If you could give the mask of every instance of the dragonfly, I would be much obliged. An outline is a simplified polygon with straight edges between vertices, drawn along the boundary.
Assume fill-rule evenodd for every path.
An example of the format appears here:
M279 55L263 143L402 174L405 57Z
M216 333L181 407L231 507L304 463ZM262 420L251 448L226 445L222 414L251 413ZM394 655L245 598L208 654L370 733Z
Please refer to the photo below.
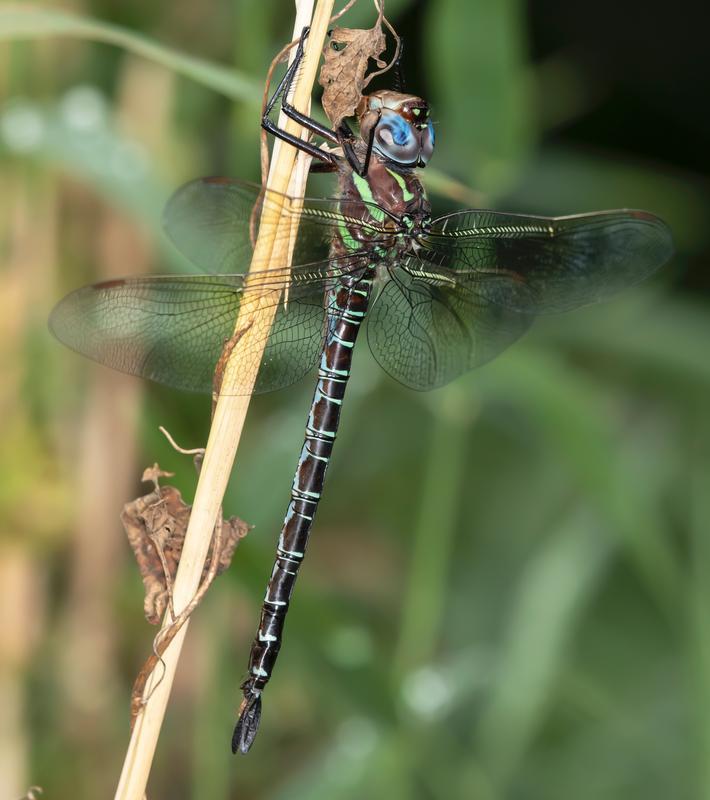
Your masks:
M77 289L56 305L49 323L57 338L78 352L115 369L185 390L211 392L214 371L234 330L235 319L254 295L274 311L272 324L250 332L250 345L239 350L242 360L259 360L256 384L242 387L234 377L221 385L222 393L262 393L289 386L317 366L317 380L285 517L250 656L231 750L246 754L253 742L261 720L262 694L271 677L282 642L285 619L323 491L359 332L366 326L368 345L376 361L393 379L417 391L437 388L494 358L524 335L537 315L566 311L604 299L647 278L670 258L673 248L669 227L657 216L642 210L618 210L559 217L544 217L468 209L436 217L416 172L430 161L436 140L427 101L401 91L379 90L362 97L356 110L357 134L344 121L334 130L297 111L287 99L303 53L305 30L292 63L268 104L261 125L272 134L311 155L322 170L337 173L338 195L333 199L289 198L236 179L200 178L180 188L167 205L164 221L168 238L203 274L142 276L108 281ZM252 263L252 214L273 204L299 224L291 265L266 270L266 263ZM273 122L268 114L279 100L282 110L312 134L308 140L297 138ZM341 148L322 148L314 136Z

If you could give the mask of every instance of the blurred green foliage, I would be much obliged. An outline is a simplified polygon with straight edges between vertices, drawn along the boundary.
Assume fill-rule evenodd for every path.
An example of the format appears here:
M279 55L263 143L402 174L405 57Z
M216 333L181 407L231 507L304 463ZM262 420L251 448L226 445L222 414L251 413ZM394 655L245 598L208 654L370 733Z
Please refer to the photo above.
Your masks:
M153 771L149 797L320 800L440 798L547 800L710 798L710 545L710 450L707 415L710 387L708 298L671 290L671 283L708 254L708 186L700 176L631 153L593 150L551 135L545 120L569 120L588 113L584 74L575 74L580 93L569 95L569 70L533 59L525 4L508 0L401 2L387 3L392 22L409 36L404 67L433 102L438 128L434 192L455 177L498 208L559 213L622 206L646 207L664 216L676 234L679 257L655 282L604 306L541 322L525 341L485 368L427 396L410 393L387 379L360 347L326 493L290 616L278 670L266 693L262 729L252 754L236 761L227 750L238 692L302 436L311 386L307 380L287 392L254 400L225 506L256 526L196 617ZM4 351L12 432L1 454L0 522L9 542L35 545L43 630L23 660L19 742L28 754L27 782L44 785L47 798L92 799L112 791L126 742L130 682L153 636L142 622L140 583L124 550L104 576L112 611L101 632L112 640L112 681L95 696L65 697L66 611L76 575L75 517L95 487L76 483L77 440L92 410L92 383L102 376L51 341L43 326L52 304L63 292L96 277L102 257L121 268L121 236L112 239L102 220L119 219L138 238L141 269L186 269L160 235L163 201L185 178L221 172L258 180L258 96L267 64L289 35L291 20L278 4L245 0L140 4L97 0L73 4L77 16L0 3L1 64L0 147L4 254L25 237L47 239L48 272L24 275L29 283L47 282L47 289L22 317L12 353ZM137 466L159 460L188 498L194 485L193 467L156 432L163 423L185 447L205 442L210 402L146 386L137 431ZM111 476L118 440L103 441L104 472ZM363 0L345 25L373 24ZM161 130L139 123L164 105ZM116 521L121 504L99 510L103 518ZM442 208L454 205L449 190L433 199ZM32 210L29 223L15 223L19 206Z

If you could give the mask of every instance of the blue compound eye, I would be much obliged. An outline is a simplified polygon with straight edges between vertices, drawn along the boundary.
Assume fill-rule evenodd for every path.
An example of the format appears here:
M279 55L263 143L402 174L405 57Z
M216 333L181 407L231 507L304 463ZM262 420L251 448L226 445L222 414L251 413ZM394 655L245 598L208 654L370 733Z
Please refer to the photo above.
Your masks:
M419 137L415 133L413 127L400 116L393 112L384 112L376 128L374 148L387 158L395 162L403 164L411 164L417 160L420 147Z
M432 155L434 147L434 143L435 137L433 125L430 121L422 133L420 158L425 165L428 162Z
M411 126L400 117L394 117L389 124L394 142L398 146L405 147L412 142L414 135Z

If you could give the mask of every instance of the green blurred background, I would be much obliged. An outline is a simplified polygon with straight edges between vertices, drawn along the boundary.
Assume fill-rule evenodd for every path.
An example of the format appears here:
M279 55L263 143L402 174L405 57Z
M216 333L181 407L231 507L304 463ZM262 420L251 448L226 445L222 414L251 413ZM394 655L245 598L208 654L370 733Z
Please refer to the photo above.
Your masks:
M193 620L151 777L149 797L172 798L564 800L710 798L710 357L708 49L691 3L536 0L389 0L389 16L406 39L407 88L430 98L438 126L431 193L438 210L473 203L515 211L568 213L615 207L644 207L664 217L674 230L678 255L653 281L603 306L541 321L530 335L494 363L428 396L409 392L386 377L360 347L325 496L289 619L279 667L266 693L262 730L248 758L233 758L228 747L248 653L302 436L313 381L253 401L225 509L256 525ZM143 467L158 460L189 500L196 482L190 462L170 449L156 428L163 423L185 447L205 443L210 400L173 392L88 364L50 339L45 318L62 293L96 278L183 268L160 233L160 208L180 182L207 173L258 179L258 102L267 65L292 31L291 5L277 0L78 0L61 4L79 16L27 15L29 6L0 3L0 356L2 368L0 463L0 798L16 798L37 783L51 800L111 797L126 747L130 684L156 633L142 619L142 586L117 518L124 502L146 490L138 481ZM372 24L372 8L363 0L345 24Z

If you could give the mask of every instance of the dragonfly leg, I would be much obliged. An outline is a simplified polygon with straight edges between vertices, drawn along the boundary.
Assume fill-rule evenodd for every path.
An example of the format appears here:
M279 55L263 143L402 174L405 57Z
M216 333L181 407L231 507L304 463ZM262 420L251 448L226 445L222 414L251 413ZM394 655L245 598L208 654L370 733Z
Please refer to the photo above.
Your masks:
M354 148L353 143L355 136L345 120L343 121L338 129L339 137L339 141L346 159L354 171L359 175L363 177L367 175L373 147L376 125L372 126L368 140L366 153L364 161L361 164Z
M304 54L304 43L309 31L306 26L301 36L295 58L266 106L262 119L262 127L273 135L308 153L326 164L330 165L331 169L320 169L316 171L334 171L337 167L339 160L337 156L327 153L315 144L303 140L284 130L271 120L269 116L280 97L283 112L307 130L325 139L342 147L345 158L356 173L362 176L367 175L374 139L375 125L371 129L364 163L359 161L353 145L356 138L346 121L342 122L337 131L331 129L299 111L288 100L290 89Z
M312 162L309 171L311 173L328 173L337 172L338 168L337 164L330 164L322 162Z
M278 126L269 116L278 100L281 99L281 107L285 114L306 129L334 143L338 143L338 137L336 133L320 123L295 109L288 101L288 96L294 79L303 57L304 51L304 43L309 31L306 26L301 36L295 58L267 104L263 114L261 123L263 128L273 135L327 164L337 167L338 157L321 149L318 145L300 138Z
M405 92L405 80L402 65L402 61L404 50L404 39L400 36L399 45L399 49L393 66L394 72L394 90L401 93Z
M339 138L337 133L313 118L306 115L299 111L290 103L288 99L293 81L304 55L304 44L310 29L305 27L301 36L296 54L293 61L266 108L266 114L270 113L279 97L281 98L281 108L286 115L308 130L335 144L339 144Z

